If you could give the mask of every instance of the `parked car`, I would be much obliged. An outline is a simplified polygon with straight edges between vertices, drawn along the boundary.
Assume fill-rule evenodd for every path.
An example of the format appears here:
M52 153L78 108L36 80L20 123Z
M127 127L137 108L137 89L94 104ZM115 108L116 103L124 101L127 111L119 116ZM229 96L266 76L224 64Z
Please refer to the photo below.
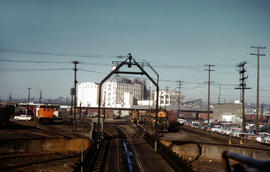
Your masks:
M195 128L199 128L200 124L198 121L192 121L191 126Z
M97 118L98 117L98 113L93 113L91 117L93 118ZM99 117L104 118L104 115L102 114L99 115L101 116Z
M20 115L18 116L14 116L14 120L24 120L29 121L33 118L29 115Z
M256 141L261 142L263 142L263 137L261 136L257 136L256 139Z
M270 144L270 136L266 136L263 138L263 142L269 144Z
M180 125L183 125L187 123L188 122L184 119L180 119L180 118L176 121L178 121Z
M229 135L231 132L230 128L226 127L222 127L221 129L221 133L224 134Z
M93 118L98 116L98 113L97 112L93 112L91 115L92 119Z
M217 132L221 133L221 125L214 125L208 129L213 132Z

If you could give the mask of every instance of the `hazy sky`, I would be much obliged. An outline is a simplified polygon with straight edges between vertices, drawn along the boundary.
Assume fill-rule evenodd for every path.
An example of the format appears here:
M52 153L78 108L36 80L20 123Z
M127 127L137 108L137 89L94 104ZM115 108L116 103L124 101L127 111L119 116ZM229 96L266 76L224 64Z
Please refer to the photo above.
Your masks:
M211 80L215 81L212 86L211 93L211 102L218 102L219 84L223 84L221 88L221 100L229 102L239 98L239 90L233 89L239 82L239 75L236 69L235 65L243 60L247 60L247 73L249 77L246 84L253 89L246 91L248 102L255 102L256 94L256 57L248 54L257 52L249 46L266 46L267 48L261 52L267 55L261 58L261 102L270 103L270 76L269 72L270 62L269 54L270 42L270 0L184 0L167 1L161 0L125 0L121 1L89 0L74 1L62 0L0 0L0 99L6 99L11 91L14 98L27 98L27 88L30 87L32 96L38 97L41 89L44 98L54 98L60 96L67 97L73 84L72 60L79 60L78 83L89 81L100 82L110 70L112 61L117 60L116 56L131 53L137 61L147 61L159 72L161 81L160 86L163 90L167 86L171 89L177 88L177 83L168 81L183 80L183 86L182 91L188 100L200 98L207 100L207 84L199 84L207 81L208 75L205 64L214 64L215 71L211 73Z

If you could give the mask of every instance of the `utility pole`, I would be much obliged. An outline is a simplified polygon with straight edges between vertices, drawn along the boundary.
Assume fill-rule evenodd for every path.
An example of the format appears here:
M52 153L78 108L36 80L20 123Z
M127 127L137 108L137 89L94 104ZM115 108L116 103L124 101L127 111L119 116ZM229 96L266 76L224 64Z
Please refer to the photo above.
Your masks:
M219 91L218 104L220 104L220 100L221 92L221 85L219 85Z
M31 88L28 88L28 105L30 102L30 92Z
M179 90L178 99L178 110L179 116L180 118L180 114L181 100L181 95L182 81L181 80L177 81L178 83L178 90L179 88L178 92Z
M42 91L40 89L40 91L39 104L41 104L42 98Z
M71 100L70 104L71 102L70 109L71 120L74 121L73 117L72 119L73 111L73 98L74 92L74 88L71 88L70 91L71 96Z
M77 65L80 63L77 61L73 61L74 67L73 71L74 69L74 99L73 103L74 107L73 109L74 117L73 116L74 120L73 123L74 131L76 131L77 127L76 113L77 113L76 107L77 105L76 91L77 77L76 79L77 75L77 70L78 72Z
M170 87L166 86L166 90L165 99L165 111L167 107L166 104L167 104L166 101L167 103L168 90L168 88Z
M9 101L13 100L12 99L12 95L11 90L9 96Z
M258 134L259 124L259 74L260 64L259 60L260 56L265 56L265 54L260 54L260 49L264 49L267 47L258 47L260 46L256 47L252 46L249 48L253 48L257 49L257 53L256 54L254 53L250 53L250 55L256 55L257 57L257 90L256 105L256 134Z
M240 83L238 88L234 88L237 89L241 89L241 93L242 93L241 97L242 107L242 130L245 134L246 130L246 125L245 108L245 89L250 89L252 88L247 88L246 85L246 80L248 77L249 76L245 76L246 69L245 68L246 62L242 62L237 65L239 71L240 77Z
M28 98L27 102L26 115L28 115L28 112L30 100L30 92L31 88L28 88Z
M207 115L208 121L207 121L209 125L210 111L210 82L211 84L210 75L211 71L215 71L214 70L210 68L216 66L214 65L209 64L204 66L209 66L207 67L209 68L204 70L208 71L208 117Z
M152 100L152 81L150 84L150 95L149 106L149 110L150 108L150 103ZM151 104L151 108L152 110L152 106Z
M263 116L264 112L264 104L262 102L261 107L261 113Z

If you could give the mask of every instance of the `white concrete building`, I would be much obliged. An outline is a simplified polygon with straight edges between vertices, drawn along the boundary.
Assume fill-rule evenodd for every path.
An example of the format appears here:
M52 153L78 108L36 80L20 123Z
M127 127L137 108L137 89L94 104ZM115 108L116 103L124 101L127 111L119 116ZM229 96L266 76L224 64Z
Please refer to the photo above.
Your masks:
M128 92L124 92L124 103L126 108L130 108L133 104L134 95Z
M159 94L159 106L167 106L171 104L170 101L170 94L168 92L164 91L160 91ZM156 96L155 94L155 98L156 100Z
M103 88L102 93L103 91L103 98L105 98L105 106L110 107L130 107L132 104L133 106L133 101L134 97L136 100L141 100L143 95L143 87L141 84L133 83L127 83L117 82L113 81L115 82L105 82ZM105 92L105 96L104 94Z
M86 83L81 83L78 85L77 100L77 106L80 106L80 102L82 107L97 107L98 105L98 94L99 84L92 82L84 82Z
M178 105L179 94L180 93L173 90L171 90L165 91L167 90L161 90L163 91L159 91L159 106L165 106L174 105ZM182 104L185 100L185 98L182 93L180 96L180 101ZM156 93L155 91L154 99L156 102Z
M139 100L138 102L137 100L137 104L141 106L153 106L155 102L154 100Z
M143 98L144 90L144 84L139 82L135 79L131 79L125 78L119 81L105 82L102 87L101 96L101 105L103 108L104 104L104 99L105 101L105 106L108 107L131 107L135 102L132 100L140 100ZM81 106L85 107L89 106L90 107L97 107L98 105L98 98L99 84L98 84L91 82L85 82L87 83L82 83L78 85L77 100L77 105L79 106L81 102Z

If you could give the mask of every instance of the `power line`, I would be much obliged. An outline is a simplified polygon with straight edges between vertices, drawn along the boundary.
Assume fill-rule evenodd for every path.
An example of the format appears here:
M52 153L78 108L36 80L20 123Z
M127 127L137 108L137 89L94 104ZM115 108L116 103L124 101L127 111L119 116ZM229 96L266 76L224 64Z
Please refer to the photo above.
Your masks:
M114 55L103 55L91 54L87 54L71 53L54 52L48 51L32 50L22 50L10 49L0 48L0 52L11 53L22 54L26 54L43 55L53 56L70 57L76 57L93 58L111 58L116 56Z
M206 84L203 82L196 82L182 81L188 84ZM174 83L179 81L176 80L160 80L158 81L165 82L173 82Z
M88 72L95 73L97 73L108 74L104 72L99 72L94 70L82 69L81 68L77 70Z
M40 69L0 69L0 72L23 72L38 71L59 71L64 70L62 71L67 70L72 70L72 68L42 68ZM93 70L83 69L79 69L77 70L88 72L95 73L99 73L106 74L105 72L101 72Z
M40 64L45 63L51 63L49 64L54 63L52 64L56 63L60 63L63 64L61 63L66 64L71 62L54 61L44 61L30 60L20 60L6 59L0 59L0 62L10 62L25 63L42 63Z
M69 61L52 61L36 60L28 60L22 59L24 60L20 59L22 60L6 59L0 59L0 62L8 62L23 63L31 63L46 64L70 64L73 62ZM98 66L107 66L111 64L99 63L93 63L85 62L81 62L79 63L83 65Z
M194 90L198 88L201 88L207 85L198 85L191 88L188 88L188 90L185 86L185 91L192 90Z
M47 69L45 68L43 69L0 69L0 72L23 72L38 71L59 71L63 70L61 71L68 70L73 70L70 68L47 68Z

